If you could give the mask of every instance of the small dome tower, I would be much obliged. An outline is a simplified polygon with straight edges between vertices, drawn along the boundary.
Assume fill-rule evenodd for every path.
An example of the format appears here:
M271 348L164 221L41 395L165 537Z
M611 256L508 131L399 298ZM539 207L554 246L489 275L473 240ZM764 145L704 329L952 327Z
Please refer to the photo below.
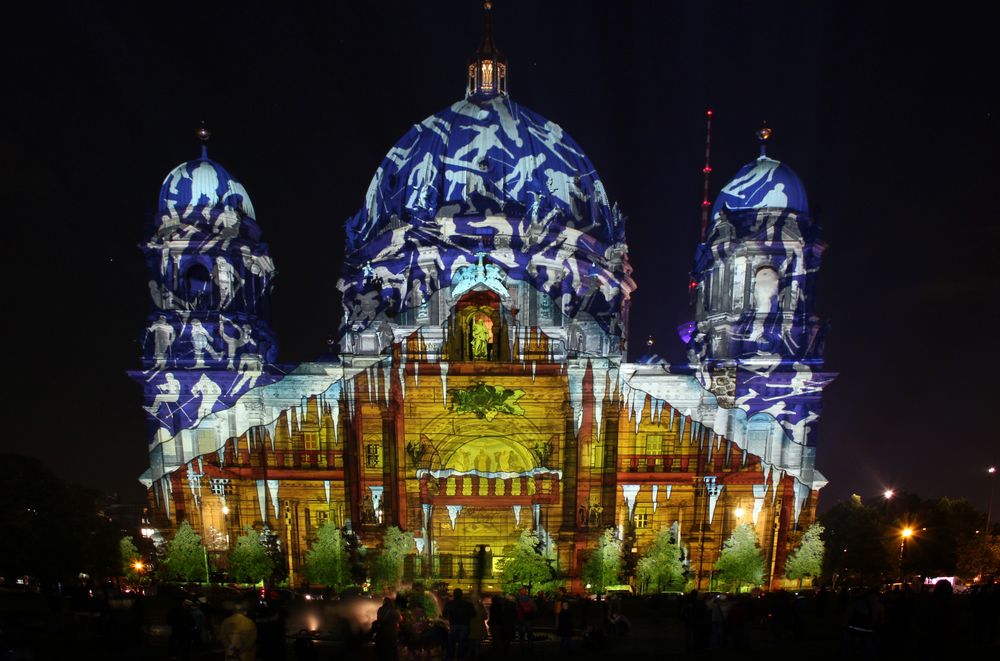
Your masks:
M697 325L690 354L693 363L706 363L712 368L762 361L773 367L798 361L819 365L822 361L822 325L814 313L816 279L825 245L819 238L819 228L809 215L805 186L790 167L767 156L766 148L773 131L766 127L757 132L761 150L758 159L743 166L721 190L715 203L705 243L700 245L692 281L697 288Z
M146 412L158 435L172 435L229 404L253 386L268 380L266 367L276 359L276 344L269 322L269 297L275 269L255 218L255 213L246 189L218 163L209 158L205 144L210 134L204 127L197 132L202 142L201 157L178 165L167 176L162 185L152 235L142 246L148 272L149 312L142 340L142 372L133 373L146 389Z

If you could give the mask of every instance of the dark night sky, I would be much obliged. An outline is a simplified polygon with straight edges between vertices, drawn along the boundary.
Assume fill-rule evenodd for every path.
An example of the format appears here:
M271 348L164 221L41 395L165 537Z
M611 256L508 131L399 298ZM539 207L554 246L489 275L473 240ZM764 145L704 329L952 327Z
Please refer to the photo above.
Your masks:
M856 492L871 498L887 484L926 496L966 497L985 508L988 492L985 466L1000 459L995 409L998 356L995 328L998 278L996 2L967 2L920 10L916 4L825 2L604 2L497 0L496 41L509 60L511 97L563 126L587 150L610 194L631 218L627 230L638 289L632 308L632 358L651 334L659 354L679 363L684 351L673 329L693 315L685 290L698 232L705 108L715 109L712 194L757 152L753 133L764 119L776 130L769 153L798 170L829 246L820 280L819 311L832 322L826 365L841 376L827 391L817 464L831 481L821 497L821 508ZM147 465L140 390L124 373L136 367L148 296L137 243L147 234L161 180L175 165L198 154L193 132L203 118L214 131L209 152L248 188L280 274L272 301L283 363L317 357L337 322L343 221L360 206L370 178L388 148L415 122L462 97L465 61L478 43L481 26L477 2L320 3L308 11L244 2L228 8L182 3L171 17L166 4L110 9L76 3L6 22L4 96L2 199L7 268L6 413L3 447L40 456L62 476L137 500L143 496L136 478Z

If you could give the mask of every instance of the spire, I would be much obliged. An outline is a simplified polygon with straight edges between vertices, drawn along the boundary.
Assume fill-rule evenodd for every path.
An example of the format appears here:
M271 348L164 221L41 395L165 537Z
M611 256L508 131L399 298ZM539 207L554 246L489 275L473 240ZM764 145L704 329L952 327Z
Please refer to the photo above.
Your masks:
M766 121L764 121L762 127L755 133L760 143L760 153L759 158L767 158L766 150L767 142L772 134L772 130L767 126Z
M704 176L703 196L701 220L701 242L705 241L709 219L711 204L709 197L709 179L712 169L710 165L711 126L713 111L709 108L706 112L706 131L705 154L705 163L702 171Z
M507 94L507 61L499 52L493 40L492 19L492 0L485 0L483 4L484 18L483 37L474 57L470 59L468 67L468 77L467 96L475 96L490 97Z
M196 136L202 144L201 157L203 160L207 160L207 143L211 136L211 131L207 128L206 124L203 120L196 132Z

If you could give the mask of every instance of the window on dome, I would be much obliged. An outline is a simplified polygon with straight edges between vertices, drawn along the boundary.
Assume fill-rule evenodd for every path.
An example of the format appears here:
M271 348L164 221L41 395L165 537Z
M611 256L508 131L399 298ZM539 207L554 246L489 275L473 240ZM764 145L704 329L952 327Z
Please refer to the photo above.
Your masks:
M494 85L493 79L494 67L494 62L491 60L485 60L480 63L480 87L482 91L493 91Z

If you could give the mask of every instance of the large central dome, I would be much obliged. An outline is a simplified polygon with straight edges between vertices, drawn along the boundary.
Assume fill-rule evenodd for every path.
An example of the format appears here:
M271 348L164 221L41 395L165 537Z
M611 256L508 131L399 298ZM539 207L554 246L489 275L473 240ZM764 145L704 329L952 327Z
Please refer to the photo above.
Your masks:
M413 225L442 216L487 215L494 212L517 218L558 215L563 226L576 229L609 246L623 239L623 224L610 209L605 191L594 167L577 144L561 127L503 96L483 97L471 96L417 123L389 151L371 181L363 208L347 222L348 252L354 252L382 232L403 222Z

